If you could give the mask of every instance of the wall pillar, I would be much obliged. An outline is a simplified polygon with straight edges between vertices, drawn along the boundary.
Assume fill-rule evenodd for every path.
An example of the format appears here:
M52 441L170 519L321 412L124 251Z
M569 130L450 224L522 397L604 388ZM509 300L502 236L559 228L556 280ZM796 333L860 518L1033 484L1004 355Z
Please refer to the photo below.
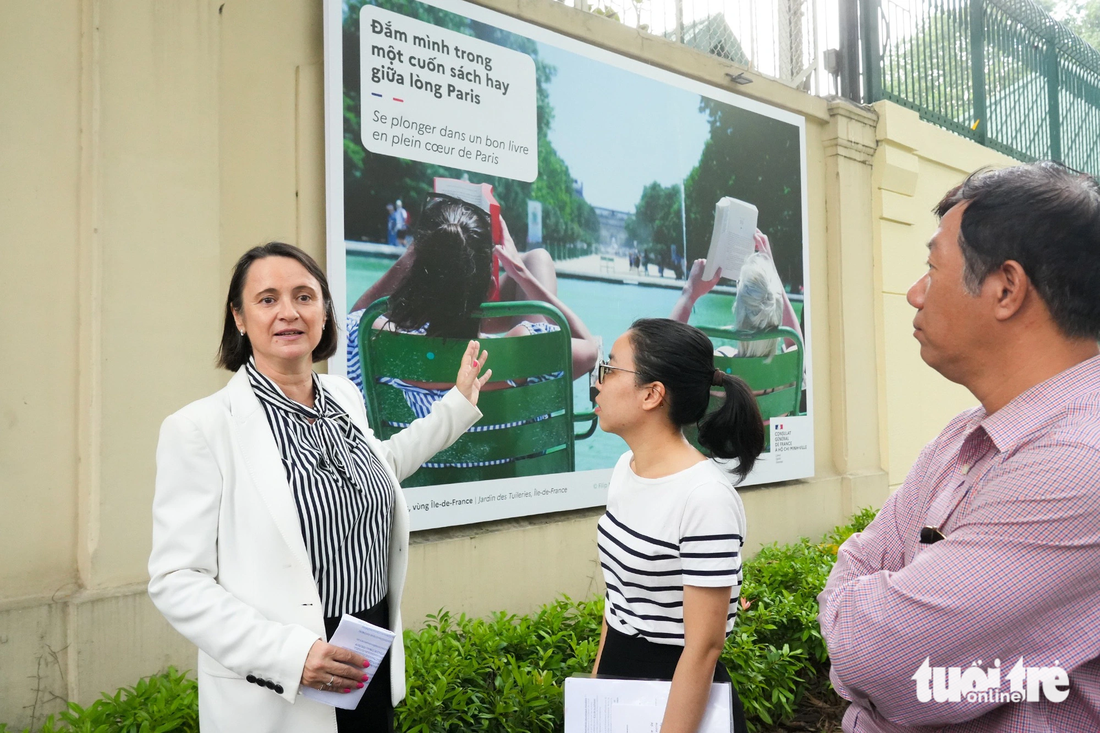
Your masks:
M888 483L882 460L882 444L885 439L880 433L879 338L881 318L876 316L879 274L875 256L872 201L872 166L876 145L877 114L844 100L833 100L828 107L830 121L824 137L826 232L828 299L828 331L831 359L830 372L832 452L837 473L842 476L841 509L844 517L865 506L880 506L888 494Z

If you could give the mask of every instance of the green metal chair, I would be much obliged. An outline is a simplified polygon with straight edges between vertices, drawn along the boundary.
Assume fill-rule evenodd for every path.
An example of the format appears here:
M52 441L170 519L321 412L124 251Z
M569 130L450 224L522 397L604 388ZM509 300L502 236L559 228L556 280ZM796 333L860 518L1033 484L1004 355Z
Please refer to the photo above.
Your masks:
M757 403L766 425L774 417L800 414L804 360L804 344L797 331L788 327L781 327L764 331L738 331L730 328L699 326L711 339L716 349L720 346L728 344L736 347L739 342L769 340L784 338L795 342L797 348L778 353L770 357L714 356L715 366L725 372L741 377L756 394ZM711 402L708 411L716 409L724 396L724 391L715 390L711 392ZM689 430L685 430L685 435L696 444L697 431L694 425Z
M431 459L431 463L452 464L442 467L423 466L401 484L408 487L546 474L575 470L575 440L590 436L595 430L597 418L593 411L573 412L571 332L561 311L544 302L520 301L484 304L472 314L475 319L543 315L560 326L557 332L503 338L481 339L482 348L488 350L493 383L511 380L522 386L482 391L477 405L484 415L477 426L502 426L491 430L469 431L454 444ZM369 306L361 319L359 344L365 399L371 428L384 440L416 418L400 389L380 382L379 378L393 378L408 382L452 383L468 341L369 329L371 324L388 309L385 297ZM523 380L561 372L561 377L527 384ZM582 434L574 434L574 423L590 423Z

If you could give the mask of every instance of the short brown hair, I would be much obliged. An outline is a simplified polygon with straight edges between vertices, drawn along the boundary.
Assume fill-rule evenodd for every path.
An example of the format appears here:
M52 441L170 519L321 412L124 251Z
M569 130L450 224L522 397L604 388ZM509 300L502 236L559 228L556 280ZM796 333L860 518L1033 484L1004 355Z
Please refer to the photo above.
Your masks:
M321 340L312 353L313 363L329 358L336 353L338 342L338 329L331 295L324 271L310 255L295 246L280 242L270 242L261 246L254 247L245 253L235 265L227 294L223 332L217 358L217 365L231 371L238 371L252 355L251 343L247 336L242 336L237 329L234 313L239 313L243 306L243 289L251 264L257 260L275 256L291 258L301 264L319 283L323 299L326 323L331 325L323 330Z

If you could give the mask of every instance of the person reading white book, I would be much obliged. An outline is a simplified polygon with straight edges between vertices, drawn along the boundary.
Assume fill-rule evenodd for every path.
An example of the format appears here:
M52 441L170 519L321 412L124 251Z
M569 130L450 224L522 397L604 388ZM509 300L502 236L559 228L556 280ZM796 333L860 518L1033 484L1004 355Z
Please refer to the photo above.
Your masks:
M783 326L790 327L802 336L800 324L775 268L770 242L758 228L754 235L754 252L745 259L739 274L737 294L732 311L734 329L759 332ZM680 296L669 315L671 319L687 323L696 301L714 288L723 276L722 268L718 268L711 279L703 279L708 264L704 258L694 262ZM768 357L795 346L792 339L739 342L737 347L721 347L716 353L727 356Z

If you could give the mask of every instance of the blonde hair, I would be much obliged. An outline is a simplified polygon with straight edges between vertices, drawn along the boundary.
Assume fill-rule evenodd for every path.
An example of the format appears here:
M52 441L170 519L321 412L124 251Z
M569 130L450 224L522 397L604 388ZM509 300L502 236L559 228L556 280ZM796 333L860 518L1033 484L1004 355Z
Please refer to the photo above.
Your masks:
M777 328L782 324L784 289L770 255L756 251L747 258L741 269L737 287L737 293L733 308L734 327L739 330L758 332ZM772 357L778 352L781 339L738 342L738 355L744 357Z

